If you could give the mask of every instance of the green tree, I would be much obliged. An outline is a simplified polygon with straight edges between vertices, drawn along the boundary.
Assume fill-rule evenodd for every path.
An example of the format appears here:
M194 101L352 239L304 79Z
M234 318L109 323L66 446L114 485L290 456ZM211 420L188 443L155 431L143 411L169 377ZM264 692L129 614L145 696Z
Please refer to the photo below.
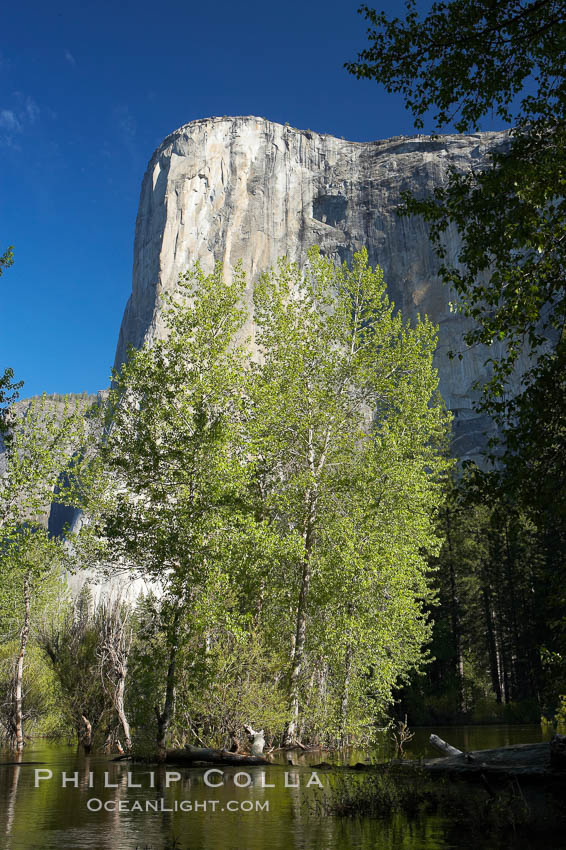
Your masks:
M130 728L125 709L125 692L128 681L128 664L132 635L129 607L115 596L94 602L89 587L85 585L73 604L67 605L41 629L38 640L51 662L52 670L59 684L61 711L68 725L75 729L79 746L89 753L93 745L102 745L107 753L115 746L123 753L120 737L128 751L131 747Z
M10 437L10 406L18 399L19 391L23 385L23 381L13 382L14 370L8 367L0 377L0 450Z
M158 752L162 754L175 709L179 659L183 649L190 646L194 661L207 652L216 624L231 621L230 586L223 566L229 554L234 526L241 511L238 500L242 482L244 448L237 434L246 356L235 340L247 317L241 305L245 284L244 274L237 270L230 287L223 282L220 264L210 276L204 275L198 266L181 278L166 314L168 337L131 354L119 373L107 401L108 431L101 449L102 466L110 487L98 507L91 505L91 528L107 542L108 560L136 570L160 589L160 600L156 611L166 646L163 658L162 699L157 695L155 709Z
M44 586L56 570L60 572L65 556L61 542L49 538L43 526L47 510L52 501L70 505L76 504L73 489L62 481L62 477L68 470L70 457L79 455L74 468L76 478L80 477L81 467L80 452L84 450L86 435L84 417L68 400L62 412L55 412L44 397L31 403L23 414L13 420L4 456L4 468L0 481L0 557L5 591L0 598L0 604L11 609L11 619L18 621L19 647L14 672L12 737L15 748L19 751L24 747L23 718L23 694L24 662L32 624L33 608L41 605Z
M388 17L365 6L359 10L369 22L369 46L346 68L359 78L375 79L391 92L401 93L419 128L432 121L435 130L452 125L461 132L475 131L490 112L512 125L503 143L491 150L487 168L451 173L446 183L427 198L406 197L402 215L421 214L429 225L431 238L441 261L441 277L457 291L460 309L476 321L464 338L465 344L504 342L503 354L497 359L489 352L494 375L484 388L481 406L494 416L500 427L496 459L498 471L485 479L481 490L502 518L510 507L523 517L518 526L529 527L530 547L541 574L540 585L549 591L538 596L542 607L537 615L547 627L534 631L550 657L564 659L563 581L566 526L563 458L566 454L564 401L566 294L565 286L566 206L565 196L566 110L566 4L561 0L453 0L433 3L429 12L420 17L412 0L407 0L405 20ZM449 227L456 227L462 239L457 265L448 262L443 240ZM510 377L516 382L519 355L531 355L530 366L521 377L520 392L514 396L507 391ZM554 689L565 679L563 659L562 670L546 688Z
M255 291L256 359L245 353L245 276L238 270L229 286L223 281L221 265L207 277L197 267L183 278L168 307L167 338L130 354L107 401L108 428L101 454L106 493L91 509L88 528L106 544L106 561L150 578L157 593L140 621L141 644L152 648L147 664L135 641L133 659L136 678L161 697L153 712L159 753L175 731L175 717L189 735L224 741L236 736L245 709L257 713L263 705L270 730L287 719L286 738L301 734L335 736L360 729L376 706L385 707L395 680L419 662L429 628L422 608L428 595L424 552L438 546L431 522L446 461L437 453L447 428L447 417L435 394L437 377L432 365L436 330L425 320L410 329L387 299L381 273L367 268L367 254L357 255L351 272L312 251L306 276L283 260L275 271L264 275ZM134 716L148 725L147 695L133 701ZM219 698L229 685L240 697L219 708ZM180 688L183 706L175 705ZM247 663L235 661L244 652Z
M269 575L265 595L276 593L278 630L287 639L289 720L285 738L291 742L305 729L336 735L357 731L388 704L396 680L422 661L422 646L429 632L422 606L428 595L425 552L435 550L437 542L432 523L445 461L440 452L449 420L436 394L437 377L431 361L436 343L435 328L425 319L410 327L388 299L380 270L368 268L366 251L355 254L352 268L338 266L313 248L304 275L298 267L283 260L275 270L262 276L255 292L256 341L261 356L252 369L250 417L252 453L262 513L287 540L288 562L284 574Z
M23 718L27 735L56 735L65 733L64 721L60 709L60 694L57 680L43 650L31 639L26 652L24 713ZM18 654L19 648L16 642L8 640L0 642L0 732L9 744L13 740L14 724L12 692L14 683L14 657Z
M47 395L31 401L21 415L14 419L10 431L10 438L4 457L4 468L0 482L0 533L4 539L8 539L24 525L35 527L43 524L47 509L52 502L68 503L78 498L70 484L80 482L81 476L86 475L87 468L82 454L88 441L88 433L83 413L79 406L67 397L59 410L50 405ZM74 458L74 476L64 485L62 481L63 473L69 472L70 458Z
M2 591L0 597L0 613L4 628L9 633L18 632L16 656L8 697L8 738L13 748L20 753L24 746L24 715L25 711L24 684L24 664L29 643L33 636L32 631L37 624L43 610L56 593L62 591L64 552L59 541L50 539L44 529L24 527L18 533L4 540L0 560L2 579Z
M451 485L439 518L439 532L444 539L442 550L432 562L434 583L437 593L431 612L434 623L431 652L435 659L428 669L426 678L414 679L400 699L415 722L426 723L450 722L455 717L476 721L494 720L498 718L537 720L547 700L541 649L545 645L550 648L549 598L553 584L547 574L544 553L533 520L520 504L513 504L508 497L491 488L487 491L464 479Z

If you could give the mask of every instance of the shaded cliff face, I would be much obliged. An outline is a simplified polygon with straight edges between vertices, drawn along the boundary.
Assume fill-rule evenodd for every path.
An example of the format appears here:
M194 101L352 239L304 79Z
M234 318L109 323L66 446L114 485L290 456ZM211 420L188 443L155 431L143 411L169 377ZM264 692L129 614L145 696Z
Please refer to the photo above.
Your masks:
M468 136L402 137L368 143L356 143L276 124L258 117L205 119L187 124L167 137L151 159L143 181L135 237L132 294L125 310L116 353L116 366L124 360L129 343L137 347L163 333L159 295L174 289L179 275L198 259L207 273L217 259L224 262L226 275L240 258L250 281L283 255L301 264L309 247L318 243L324 253L340 261L350 259L354 251L366 246L371 264L382 266L390 295L406 317L427 313L439 327L439 346L437 354L441 394L454 414L454 452L461 457L476 455L481 449L486 420L473 412L474 382L488 377L484 365L487 350L476 347L459 360L449 360L446 351L460 348L467 320L450 310L451 293L437 278L438 263L429 241L427 227L420 218L399 218L396 214L404 190L421 196L445 181L449 167L465 170L484 164L487 151L505 139L505 133L485 133ZM459 237L454 231L448 234L448 262L456 260Z
M95 394L89 394L85 392L80 394L70 393L66 395L56 394L48 394L45 398L45 409L46 415L60 423L65 415L66 404L72 409L77 408L81 413L86 414L92 406L98 404L107 395L107 391L101 391ZM42 523L52 536L61 536L66 526L72 526L79 515L79 511L74 508L55 503L46 504ZM40 400L42 396L36 396L16 401L11 408L16 421L24 418L32 405ZM4 445L0 436L0 476L6 471L6 459Z

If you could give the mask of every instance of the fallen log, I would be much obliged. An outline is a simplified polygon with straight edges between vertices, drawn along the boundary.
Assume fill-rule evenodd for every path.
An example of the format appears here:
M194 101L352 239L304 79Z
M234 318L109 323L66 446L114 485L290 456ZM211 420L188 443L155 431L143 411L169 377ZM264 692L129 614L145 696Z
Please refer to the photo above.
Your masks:
M431 734L429 738L429 743L435 748L441 752L445 755L450 756L463 755L463 751L459 749L452 746L435 734Z
M476 778L481 779L482 774L491 778L499 777L503 778L516 777L522 780L540 781L549 780L566 782L566 770L552 765L550 746L546 741L535 744L525 744L508 746L494 749L473 751L471 764L464 754L423 761L421 766L431 774L438 774Z
M165 759L166 763L184 764L188 765L195 764L210 764L227 766L254 765L271 765L271 763L266 757L255 755L243 755L224 750L213 749L213 748L187 746L181 749L168 750Z

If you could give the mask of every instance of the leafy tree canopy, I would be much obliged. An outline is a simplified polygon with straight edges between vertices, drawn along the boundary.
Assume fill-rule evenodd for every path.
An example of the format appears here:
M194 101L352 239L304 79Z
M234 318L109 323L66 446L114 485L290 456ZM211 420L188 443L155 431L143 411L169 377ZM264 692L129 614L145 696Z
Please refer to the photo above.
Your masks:
M505 142L491 151L491 168L463 173L452 172L446 185L424 200L407 197L402 214L421 214L430 225L432 239L443 262L440 275L460 295L462 310L478 322L466 337L467 344L505 339L507 352L496 364L491 389L491 408L502 413L505 407L498 399L521 351L539 351L551 341L557 345L566 314L564 284L566 203L565 199L566 85L564 75L566 51L566 4L560 0L456 0L434 3L426 16L420 18L414 0L407 0L405 19L391 19L363 5L359 11L369 22L369 47L360 53L357 62L347 63L346 68L359 78L375 79L392 93L401 93L419 128L431 112L438 130L453 124L459 132L477 131L483 117L492 113L514 125ZM455 224L463 238L458 267L445 262L444 236L449 226Z
M161 659L153 682L163 697L156 714L158 749L162 749L176 712L202 711L203 699L218 700L212 683L216 670L245 649L261 656L255 681L270 708L259 727L287 719L286 737L352 734L372 728L376 708L385 708L396 680L422 661L422 646L431 631L423 609L428 594L426 552L439 548L432 523L447 462L442 451L449 419L437 395L437 375L432 363L437 330L426 318L411 327L389 301L380 269L370 269L366 251L355 254L352 267L338 266L312 248L304 270L284 259L261 276L254 290L254 357L246 339L245 275L237 268L228 287L220 265L208 276L197 266L182 277L168 304L166 338L129 355L101 412L109 419L99 457L102 464L101 500L87 506L90 530L102 543L105 562L117 569L134 568L161 589L148 631ZM210 735L228 735L231 726L210 710Z
M554 121L564 110L564 54L566 47L566 3L561 0L456 0L434 3L428 15L420 17L414 0L406 0L406 20L393 19L362 4L359 10L371 24L367 34L371 46L359 53L358 62L346 63L347 69L359 78L374 79L383 84L390 93L402 93L407 107L415 117L415 126L422 128L429 109L436 110L434 120L438 128L453 124L460 133L480 129L479 120L493 112L507 123L530 121L537 116ZM536 95L524 90L524 84L532 77L536 86Z
M13 264L13 246L10 246L0 257L0 277L4 270L9 267Z

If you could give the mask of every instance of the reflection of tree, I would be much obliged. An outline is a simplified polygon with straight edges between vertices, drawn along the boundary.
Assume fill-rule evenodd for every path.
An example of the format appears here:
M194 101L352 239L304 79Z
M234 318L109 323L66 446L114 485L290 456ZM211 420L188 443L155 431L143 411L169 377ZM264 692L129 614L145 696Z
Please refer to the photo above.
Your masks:
M109 814L109 821L104 832L104 847L110 850L115 850L115 848L124 846L126 838L123 828L125 823L122 819L119 809L120 800L124 799L128 799L127 778L127 773L122 771L120 775L109 776L109 781L114 783L117 787L113 790L113 794L109 795L107 799L113 799L114 803L114 811Z
M10 838L12 831L16 809L17 795L21 766L16 763L13 769L11 786L8 794L5 834L8 838L8 842L6 845L6 850L11 847L11 842ZM13 756L16 762L20 762L22 758L22 753L17 753Z

